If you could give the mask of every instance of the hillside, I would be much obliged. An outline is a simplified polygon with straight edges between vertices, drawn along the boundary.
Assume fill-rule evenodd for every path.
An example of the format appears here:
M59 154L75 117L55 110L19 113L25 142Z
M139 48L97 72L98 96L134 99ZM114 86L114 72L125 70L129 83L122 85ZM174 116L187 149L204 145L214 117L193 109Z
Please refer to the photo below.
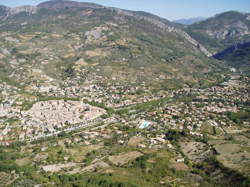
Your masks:
M219 60L223 60L227 62L230 66L238 68L242 71L245 72L250 73L250 42L246 42L244 43L238 43L214 55L215 58Z
M64 0L60 1L61 0L57 1L52 1L44 2L40 4L36 7L41 8L57 11L55 10L61 10L67 8L75 8L73 7L82 8L103 8L103 6L92 3L79 2L69 1L62 1Z
M59 187L149 187L175 186L192 187L202 186L212 187L237 186L248 187L250 181L249 112L249 77L235 73L231 75L224 62L211 57L211 53L199 42L182 30L182 26L147 12L125 10L89 3L56 0L43 3L37 6L23 6L12 8L4 7L0 9L0 160L0 187L22 187L26 186Z
M8 75L3 79L14 79L18 83L21 79L23 85L29 84L27 83L41 81L30 71L35 68L39 70L43 74L53 79L62 85L67 80L76 84L85 84L91 80L96 83L105 85L116 83L132 83L135 85L140 85L144 84L152 89L173 89L182 87L183 85L204 86L211 84L221 79L220 69L215 61L208 58L202 53L207 51L198 43L182 31L173 27L168 21L153 15L141 12L134 12L111 8L108 8L93 4L85 3L77 3L69 1L53 1L43 3L35 7L19 7L10 10L8 16L4 17L0 26L1 36L2 55L1 61L3 69L1 77ZM13 72L14 69L16 74L4 73L5 72ZM215 69L219 70L216 75ZM22 75L26 72L25 76Z
M250 40L250 14L243 13L232 11L228 12L222 13L210 18L200 22L190 25L186 30L191 36L201 43L206 47L212 51L210 52L216 53L232 45L236 42Z

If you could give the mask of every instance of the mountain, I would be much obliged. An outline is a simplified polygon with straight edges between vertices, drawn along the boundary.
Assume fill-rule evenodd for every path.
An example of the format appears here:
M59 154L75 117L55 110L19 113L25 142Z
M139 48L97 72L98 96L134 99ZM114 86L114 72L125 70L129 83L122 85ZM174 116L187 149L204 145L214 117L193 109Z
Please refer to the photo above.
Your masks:
M145 85L151 89L171 89L179 88L183 86L205 86L216 82L221 79L221 72L224 69L214 60L207 57L211 55L201 44L192 38L185 32L180 29L176 28L167 20L151 14L143 12L136 12L106 7L90 3L81 3L69 1L50 1L38 5L37 7L21 7L10 9L8 14L2 20L0 25L1 37L2 55L1 78L17 84L21 81L22 87L29 90L28 84L32 83L34 87L43 85L66 84L84 85L90 82L106 86L112 84L131 84L139 86ZM36 68L39 72L55 82L45 82L40 77L34 76L32 72ZM14 70L16 74L11 74Z
M196 18L182 19L175 20L172 22L181 24L185 25L189 25L202 21L203 21L207 18L201 17L196 17Z
M24 12L28 13L30 15L37 13L38 8L34 6L21 6L19 7L11 8L8 13L8 16L14 15Z
M37 13L37 10L40 9L45 9L53 11L59 11L68 8L103 8L103 6L92 3L79 2L59 0L55 0L51 1L47 1L42 3L37 6L22 6L11 8L1 5L0 6L0 19L2 18L6 18L12 15L15 15L24 12L29 14L33 14Z
M7 16L10 9L11 8L5 7L7 6L0 5L0 19Z
M79 2L69 1L55 0L57 1L50 1L44 2L38 5L38 8L43 8L53 10L58 10L67 8L71 8L75 7L80 8L103 8L103 6L92 3Z
M200 22L192 24L186 28L186 32L187 32L195 39L208 48L211 52L216 53L232 45L236 42L250 40L250 14L246 13L242 13L234 11L229 11L215 16Z
M230 79L229 69L223 61L214 59L208 50L176 24L155 15L146 12L125 10L93 4L58 0L43 3L37 6L23 6L12 8L2 7L0 22L0 171L0 186L22 187L27 186L62 187L94 186L113 187L207 186L247 186L250 180L249 119L249 78L237 75Z
M214 59L215 58L219 60L223 60L226 61L229 65L240 69L241 71L246 72L249 74L250 72L250 42L244 42L242 43L237 43L214 55Z

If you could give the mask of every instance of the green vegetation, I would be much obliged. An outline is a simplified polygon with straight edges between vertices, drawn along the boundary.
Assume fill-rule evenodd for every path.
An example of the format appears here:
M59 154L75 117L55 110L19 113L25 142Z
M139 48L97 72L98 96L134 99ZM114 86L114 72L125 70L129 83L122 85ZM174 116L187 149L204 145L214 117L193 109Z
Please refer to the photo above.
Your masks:
M241 33L243 28L239 26L236 26L238 22L240 22L249 28L250 24L249 20L246 19L246 15L242 13L234 11L231 11L220 14L219 14L214 17L209 18L203 21L193 24L186 28L186 30L191 36L202 44L209 49L213 50L211 51L219 52L232 45L236 42L241 40L246 41L249 39L249 34L244 35L246 34ZM231 35L228 35L224 36L218 34L223 32L223 31L227 32L227 31L232 33ZM232 30L233 31L240 32L236 34L234 33L233 35ZM209 35L205 32L210 32L213 34Z
M232 46L226 49L220 53L214 56L217 58L217 59L225 61L227 64L233 67L238 68L243 72L246 74L249 74L250 72L250 62L249 64L250 58L250 44L248 41L247 43L239 44L236 49L235 46Z
M73 77L75 73L74 72L73 65L72 64L68 64L63 73L63 76L68 77Z
M229 118L230 119L236 123L239 123L245 120L249 120L250 118L250 112L241 111L239 112L235 112L237 113L231 112L230 112L227 114Z
M80 175L75 175L71 176L67 175L53 175L49 178L51 178L51 180L56 181L56 185L65 187L68 186L78 186L85 187L83 186L96 187L100 186L107 187L135 187L136 185L131 184L128 182L120 182L114 179L108 174L97 174L93 176L94 175L84 175L78 174Z
M110 116L113 112L114 114L114 112L113 108L108 107L106 106L102 103L95 102L93 101L89 102L85 100L84 102L89 104L93 106L99 107L105 109L107 111L107 115ZM103 116L104 118L107 116Z
M143 111L146 112L144 111L149 111L156 107L157 106L161 105L161 104L165 103L170 100L168 97L167 98L163 98L156 100L154 100L138 104L132 105L129 106L122 109L116 111L117 114L122 115L130 115L134 113L138 113ZM129 112L132 111L134 112Z
M197 49L192 46L189 41L183 39L178 33L171 32L166 32L162 29L158 28L155 24L146 20L139 20L134 16L129 16L124 18L125 23L123 27L117 27L106 23L120 24L115 18L120 15L115 11L107 8L101 9L94 9L92 14L83 16L82 9L73 8L73 12L70 8L61 12L52 12L46 9L41 9L35 14L29 17L27 14L20 14L3 22L0 31L10 31L13 38L18 38L22 44L19 48L12 43L1 42L5 48L11 48L11 54L17 59L22 59L27 60L15 66L25 66L25 69L40 69L47 75L62 83L71 80L75 83L81 83L87 80L91 80L97 76L101 76L103 80L111 80L112 77L117 77L115 82L124 83L128 83L135 82L136 85L140 85L144 82L152 89L176 89L181 87L186 84L191 85L195 85L198 81L207 80L206 86L211 83L216 83L218 78L219 72L212 74L204 74L203 71L210 71L223 68L213 60L208 58ZM28 72L18 71L14 80L22 80L22 88L31 83L39 85L40 82L36 80L36 75L30 75ZM101 37L98 39L91 39L86 45L79 47L79 53L71 49L77 47L78 43L85 43L86 39L85 35L87 31L93 31L97 27L106 28L100 31ZM139 12L134 12L135 15L144 15L168 25L172 24L166 20L157 18L156 16L146 14ZM4 71L9 71L2 76L6 80L13 80L8 77L12 70L8 70L8 65L7 63ZM17 23L23 23L27 18L28 24L24 27L17 24L9 24L8 21L13 20ZM74 63L83 58L87 63L83 68ZM28 34L33 36L29 39L25 40L17 34L21 34L25 38L29 38ZM37 50L29 52L30 45ZM62 16L68 19L54 19ZM1 77L1 66L0 68L0 79ZM91 55L86 54L87 50Z
M246 177L241 174L237 172L224 167L216 158L212 157L204 162L196 165L194 171L202 176L208 180L212 183L214 183L214 185L223 187L224 186L232 186L232 184L235 185L239 186L246 187L248 186L250 182L250 178L248 177ZM214 181L211 181L211 179L209 179L208 175L218 170L222 170L220 172L221 174L220 178Z
M248 171L249 145L249 132L248 127L249 115L248 79L243 74L239 80L230 80L229 70L224 63L208 57L186 39L177 30L170 32L161 26L173 27L169 21L144 12L129 12L131 16L121 11L109 8L73 7L63 8L65 2L53 1L57 6L56 11L43 8L31 16L24 12L1 20L0 31L0 42L1 46L0 57L0 96L1 110L0 124L1 144L7 146L0 146L0 187L8 176L19 176L12 186L77 187L144 187L219 186L248 186L249 180L242 172ZM211 19L186 28L189 34L213 50L219 50L242 37L222 41L218 40L205 34L211 27L217 30L219 26ZM52 100L79 101L95 106L92 111L88 106L73 105L70 101L66 104L61 102L46 102L43 106L49 115L40 110L31 116L26 113L37 102ZM238 61L239 66L247 62L249 49L239 49L229 58ZM233 21L237 19L245 21L240 13L228 13L217 17L222 25L228 19ZM237 83L228 89L219 84L225 81ZM145 119L151 124L142 130L138 126ZM107 113L99 117L102 111L95 107L105 109ZM60 119L68 119L62 123ZM91 121L88 125L82 123ZM137 17L144 16L144 20Z
M169 130L168 130L168 132L166 132L165 137L165 138L175 144L182 138L188 135L186 131Z

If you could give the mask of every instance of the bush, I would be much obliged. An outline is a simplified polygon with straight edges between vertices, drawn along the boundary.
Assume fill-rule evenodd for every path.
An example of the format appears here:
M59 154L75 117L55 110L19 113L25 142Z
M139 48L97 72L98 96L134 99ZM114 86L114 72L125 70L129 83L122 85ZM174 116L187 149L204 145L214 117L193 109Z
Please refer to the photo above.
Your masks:
M250 112L241 111L239 112L235 112L237 113L231 112L230 112L227 114L230 120L231 120L238 124L242 121L245 120L250 119Z
M165 138L170 141L175 142L176 142L182 137L186 136L187 134L187 132L185 131L183 131L171 130L173 129L169 130L167 131L169 132L165 133Z

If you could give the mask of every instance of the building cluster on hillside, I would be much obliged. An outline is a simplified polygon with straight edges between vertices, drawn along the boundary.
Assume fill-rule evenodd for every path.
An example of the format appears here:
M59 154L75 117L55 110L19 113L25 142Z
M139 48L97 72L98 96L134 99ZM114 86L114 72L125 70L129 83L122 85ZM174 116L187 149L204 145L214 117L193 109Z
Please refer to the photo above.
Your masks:
M202 136L202 126L206 125L220 129L221 133L225 132L222 128L231 126L235 123L230 120L227 114L230 113L236 113L244 109L243 105L238 103L249 101L250 97L248 90L246 85L242 87L242 82L235 80L233 85L229 83L227 86L215 86L210 88L202 89L184 89L173 92L174 96L181 96L191 98L191 100L184 102L178 100L173 103L169 103L165 105L161 105L153 110L146 113L140 114L145 118L151 119L158 122L157 128L161 129L166 127L180 130L187 129L191 135L198 136ZM234 83L237 81L237 84Z
M11 117L15 119L20 122L14 127L20 130L19 135L19 140L23 140L26 138L36 139L38 137L45 137L49 135L55 135L63 131L71 131L80 127L84 127L90 124L98 121L102 115L106 114L106 111L104 109L92 106L79 101L50 100L50 101L37 102L27 111L15 110L10 108L9 110L1 110L1 114L7 118ZM6 125L0 136L1 139L9 138L8 134L14 126L7 125ZM1 109L4 107L0 105Z
M56 95L56 90L46 90L53 96L65 96L69 98L74 98L77 96L81 101L50 100L48 101L34 102L33 106L27 111L23 110L19 105L24 103L20 99L18 94L14 97L10 95L5 98L8 102L2 101L0 105L1 128L0 139L2 141L16 137L14 136L17 131L19 135L18 140L25 140L26 138L35 139L39 137L44 137L74 130L99 123L110 124L109 117L106 122L101 116L106 115L106 110L101 108L92 106L84 103L84 101L101 103L105 106L118 110L128 108L133 105L166 98L172 98L171 101L164 105L159 105L148 111L131 111L135 114L129 119L125 119L121 116L116 116L117 120L126 125L135 122L139 123L140 119L149 119L157 124L149 127L158 129L170 128L182 130L187 128L192 136L202 136L201 128L204 124L215 127L222 128L225 126L230 126L233 122L228 119L227 112L237 112L242 109L239 103L249 101L249 93L245 84L239 79L232 78L224 85L203 89L186 88L174 91L166 91L163 93L152 94L146 87L142 94L136 94L143 88L137 87L131 87L117 83L110 84L110 87L105 87L100 84L96 84L89 80L88 83L81 86L72 85L71 87L66 87L63 94ZM177 97L192 98L188 102L180 100ZM34 97L32 101L37 101Z

